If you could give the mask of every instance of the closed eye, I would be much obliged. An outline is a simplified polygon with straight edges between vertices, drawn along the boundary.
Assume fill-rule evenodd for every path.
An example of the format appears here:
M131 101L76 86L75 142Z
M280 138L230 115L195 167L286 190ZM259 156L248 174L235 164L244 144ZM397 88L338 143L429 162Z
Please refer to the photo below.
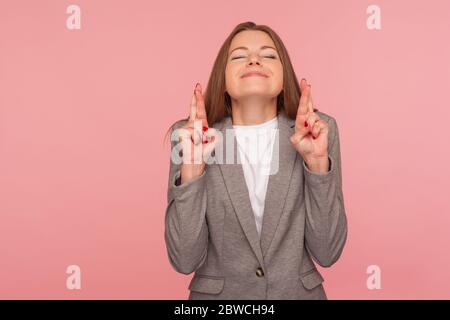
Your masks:
M272 55L268 55L270 56L266 56L267 58L276 59L276 56ZM245 58L242 56L236 56L238 57L233 57L231 60L242 58Z

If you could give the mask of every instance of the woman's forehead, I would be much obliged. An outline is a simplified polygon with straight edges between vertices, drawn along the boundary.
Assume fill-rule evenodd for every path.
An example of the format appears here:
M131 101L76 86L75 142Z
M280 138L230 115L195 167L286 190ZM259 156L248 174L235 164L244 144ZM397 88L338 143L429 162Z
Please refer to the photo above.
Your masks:
M248 47L246 48L255 47L259 48L262 47L275 47L274 43L270 36L266 33L262 31L256 30L247 30L239 33L234 37L231 43L230 47L230 51L237 47Z

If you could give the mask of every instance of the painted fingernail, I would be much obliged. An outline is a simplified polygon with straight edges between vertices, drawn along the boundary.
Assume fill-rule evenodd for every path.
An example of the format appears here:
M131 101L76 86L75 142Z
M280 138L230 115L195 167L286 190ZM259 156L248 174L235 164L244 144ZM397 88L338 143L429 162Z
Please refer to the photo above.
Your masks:
M205 144L209 143L208 142L207 140L202 142Z
M191 138L192 143L194 143L194 141L192 137Z
M208 129L208 127L204 126L203 127L203 132L206 132Z
M305 127L309 126L308 125L307 121L305 121L304 124Z

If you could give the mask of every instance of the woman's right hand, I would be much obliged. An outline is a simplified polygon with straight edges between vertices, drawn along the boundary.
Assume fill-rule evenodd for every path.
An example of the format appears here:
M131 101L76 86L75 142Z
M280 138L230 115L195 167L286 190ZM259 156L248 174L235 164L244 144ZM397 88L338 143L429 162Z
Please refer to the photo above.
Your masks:
M206 112L204 100L202 93L202 89L199 83L197 83L192 97L190 109L190 114L188 122L181 128L180 132L183 156L183 162L181 165L181 184L182 184L202 175L205 169L205 160L208 159L219 141L219 136L214 128L209 128Z

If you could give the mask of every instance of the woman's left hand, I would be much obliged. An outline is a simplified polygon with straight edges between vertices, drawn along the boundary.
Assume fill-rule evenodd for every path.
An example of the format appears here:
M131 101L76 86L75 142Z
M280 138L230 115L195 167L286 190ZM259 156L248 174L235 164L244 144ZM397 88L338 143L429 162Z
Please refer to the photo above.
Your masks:
M290 140L294 147L301 155L310 170L318 172L326 172L329 170L328 147L328 123L320 118L318 114L314 112L311 91L311 86L307 83L305 79L302 79L300 84L301 92L301 97L299 103L295 124L295 133L291 136Z

